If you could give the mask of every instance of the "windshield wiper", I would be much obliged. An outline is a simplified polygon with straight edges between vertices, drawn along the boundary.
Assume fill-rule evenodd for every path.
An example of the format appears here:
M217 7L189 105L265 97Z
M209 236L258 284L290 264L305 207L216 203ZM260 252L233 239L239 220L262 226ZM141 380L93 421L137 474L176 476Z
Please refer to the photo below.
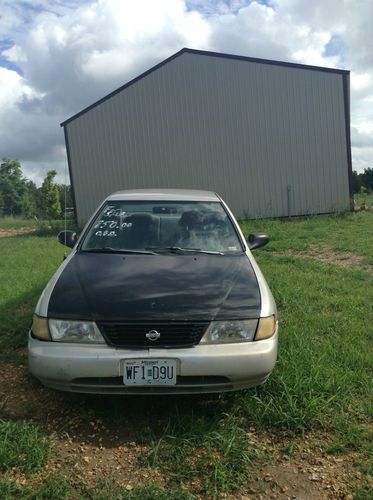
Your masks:
M216 255L224 255L224 253L219 251L214 251L204 250L196 248L190 248L174 246L170 246L168 247L148 247L147 250L155 251L157 253L165 252L176 253L198 253Z
M100 248L93 248L81 250L82 252L99 253L106 253L127 254L140 254L151 255L155 255L155 252L147 250L143 250L121 249L117 249L110 247L104 247Z

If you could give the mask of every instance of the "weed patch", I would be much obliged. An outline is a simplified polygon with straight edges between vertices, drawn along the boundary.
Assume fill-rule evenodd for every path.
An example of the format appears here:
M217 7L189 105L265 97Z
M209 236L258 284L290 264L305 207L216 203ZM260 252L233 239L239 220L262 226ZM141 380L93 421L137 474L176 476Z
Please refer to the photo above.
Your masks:
M170 500L192 500L196 497L184 488L168 488L166 489L156 484L151 483L143 485L139 485L130 490L123 487L116 486L114 478L108 478L100 479L96 487L86 491L87 497L93 500L106 500L109 498L112 500Z
M0 421L0 470L6 471L13 467L17 467L20 471L28 472L32 471L44 465L47 459L49 451L49 444L48 440L41 431L38 426L32 423L24 422Z
M155 484L139 485L130 491L123 487L116 486L112 477L98 480L97 484L88 488L78 489L71 484L63 476L50 476L45 478L42 484L36 485L27 484L29 485L20 484L13 479L5 477L0 478L0 498L3 500L14 500L15 498L19 500L60 500L79 499L102 500L170 500L192 500L196 497L186 490L181 488L165 489Z
M73 498L78 498L76 494L64 477L55 477L51 476L44 479L43 484L39 485L21 485L14 480L6 477L0 478L0 498L3 500L14 500L15 498L19 500L67 500Z
M23 498L27 498L26 493L27 495L30 491L28 487L27 490L19 485L14 481L0 476L0 497L4 500L12 500L15 498L21 499Z
M373 312L371 306L373 294L369 276L350 270L331 268L317 262L262 254L258 259L274 290L279 307L280 329L280 340L279 359L273 374L264 386L232 396L248 417L260 426L278 426L298 430L335 427L338 414L345 422L350 419L363 422L370 417L370 402L373 398L371 379L373 360L368 346L372 339ZM357 278L361 279L361 286L356 287Z
M160 438L153 441L152 446L147 458L148 464L159 469L167 476L170 483L186 484L192 482L194 487L201 493L215 496L222 492L235 491L248 481L250 467L257 462L260 456L259 450L250 445L247 432L234 417L224 415L221 419L216 421L207 420L202 418L188 422L184 419L178 420L177 425L170 424L167 432Z

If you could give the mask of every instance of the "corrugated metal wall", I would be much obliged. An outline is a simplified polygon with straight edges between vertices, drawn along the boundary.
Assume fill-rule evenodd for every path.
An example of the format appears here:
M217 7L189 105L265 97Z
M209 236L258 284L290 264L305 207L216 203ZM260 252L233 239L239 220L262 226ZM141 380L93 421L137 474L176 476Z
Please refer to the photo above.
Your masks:
M326 72L188 53L184 53L65 125L69 146L69 155L79 223L85 222L100 201L109 194L120 189L155 187L176 187L214 190L223 196L237 217L256 218L321 213L350 209L345 114L342 74Z

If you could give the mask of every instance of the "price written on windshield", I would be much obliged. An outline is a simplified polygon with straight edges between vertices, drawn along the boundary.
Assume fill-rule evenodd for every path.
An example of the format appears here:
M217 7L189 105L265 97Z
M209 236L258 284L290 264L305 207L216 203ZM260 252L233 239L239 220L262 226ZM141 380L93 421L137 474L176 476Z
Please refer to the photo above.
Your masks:
M116 221L112 220L104 221L106 220L101 220L93 227L98 230L95 233L96 236L101 237L109 236L110 237L117 237L117 229L124 230L131 228L133 224L130 222L124 222L120 223Z

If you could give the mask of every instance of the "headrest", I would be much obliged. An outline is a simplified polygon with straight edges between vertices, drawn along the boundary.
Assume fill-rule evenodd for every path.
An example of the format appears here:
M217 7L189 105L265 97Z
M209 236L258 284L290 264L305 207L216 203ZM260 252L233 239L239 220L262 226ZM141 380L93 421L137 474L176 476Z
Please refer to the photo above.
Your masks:
M192 229L196 227L201 226L203 223L203 217L199 212L195 211L187 211L182 214L182 215L179 221L179 225L185 228Z
M123 221L128 223L132 223L134 226L141 227L150 227L155 224L155 220L153 216L150 214L135 213L125 217Z
M213 226L216 228L220 226L224 226L225 222L224 218L220 215L212 212L207 214L203 214L199 212L195 211L188 211L183 213L179 221L179 225L186 228L191 229L200 228L203 226Z

